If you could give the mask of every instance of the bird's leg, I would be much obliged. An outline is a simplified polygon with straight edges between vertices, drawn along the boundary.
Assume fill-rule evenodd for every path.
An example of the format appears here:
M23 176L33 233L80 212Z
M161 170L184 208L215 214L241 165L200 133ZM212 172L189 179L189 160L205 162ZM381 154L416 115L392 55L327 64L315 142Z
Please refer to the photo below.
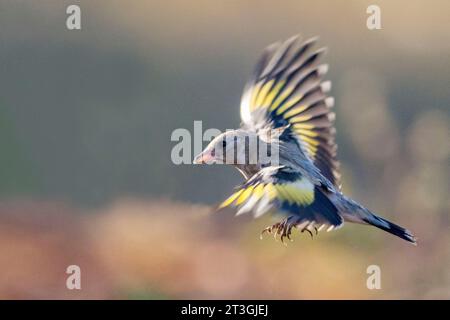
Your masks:
M295 224L294 223L290 223L288 227L287 234L288 235L286 235L289 240L292 241L293 241L290 236L291 236L292 232L292 230L295 226Z
M310 234L311 238L314 238L314 233L318 236L318 231L317 227L311 224L306 226L302 227L303 222L297 221L289 221L294 217L289 217L273 225L269 226L263 230L262 230L260 238L261 240L264 233L274 234L274 237L276 240L279 235L281 240L284 244L285 237L291 241L292 228L297 227L295 228L301 227L300 231L303 232L302 233L306 231Z
M285 219L282 224L281 240L284 244L284 238L286 238L292 241L290 237L292 228L295 224L288 221L292 218L290 217L289 217Z
M283 232L285 221L285 220L282 221L273 225L274 233L274 239L277 240L277 236L280 235L280 239L284 244L283 239Z
M288 217L280 222L276 223L273 225L268 227L263 230L262 230L260 238L262 238L263 234L267 232L267 233L272 234L270 233L274 232L274 234L275 240L279 234L280 235L280 239L284 244L284 238L288 238L290 241L290 236L292 228L295 225L291 223L290 224L289 219L292 217Z
M282 243L284 243L284 239L286 236L287 224L287 220L289 219L286 219L282 221L277 232L278 233L280 234L280 239Z

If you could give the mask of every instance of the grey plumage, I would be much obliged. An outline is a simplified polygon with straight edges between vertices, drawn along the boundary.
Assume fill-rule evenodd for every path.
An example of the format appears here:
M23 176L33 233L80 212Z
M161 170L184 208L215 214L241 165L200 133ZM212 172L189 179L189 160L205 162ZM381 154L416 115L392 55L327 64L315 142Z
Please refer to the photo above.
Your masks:
M299 36L295 36L284 42L271 45L265 50L244 90L241 106L242 129L227 132L215 138L196 159L197 164L206 161L233 165L241 172L246 180L233 195L222 203L221 207L233 205L238 207L238 213L253 212L257 216L270 212L281 212L285 214L286 219L264 230L280 235L281 239L290 236L293 226L311 233L327 226L328 231L342 226L344 221L372 225L416 244L416 239L409 231L382 218L377 216L361 205L342 194L334 126L335 115L331 110L335 102L328 94L332 83L322 80L328 69L327 65L318 63L325 52L324 48L312 52L316 38L301 43ZM260 149L269 150L273 153L265 157L260 157ZM256 153L259 157L252 162Z

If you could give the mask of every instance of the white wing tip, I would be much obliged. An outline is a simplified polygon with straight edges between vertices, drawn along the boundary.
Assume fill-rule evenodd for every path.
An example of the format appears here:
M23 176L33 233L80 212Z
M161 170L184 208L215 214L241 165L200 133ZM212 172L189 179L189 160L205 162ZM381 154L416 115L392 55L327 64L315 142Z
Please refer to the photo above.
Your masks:
M320 84L321 90L325 93L329 92L331 89L332 85L331 81L325 81Z
M335 101L334 97L328 97L325 99L325 103L328 108L332 108L334 106L335 102Z
M318 36L313 36L315 37L308 38L308 39L304 41L303 45L307 45L316 43L321 38Z
M317 69L319 75L322 76L328 72L329 66L328 64L324 64L320 65Z

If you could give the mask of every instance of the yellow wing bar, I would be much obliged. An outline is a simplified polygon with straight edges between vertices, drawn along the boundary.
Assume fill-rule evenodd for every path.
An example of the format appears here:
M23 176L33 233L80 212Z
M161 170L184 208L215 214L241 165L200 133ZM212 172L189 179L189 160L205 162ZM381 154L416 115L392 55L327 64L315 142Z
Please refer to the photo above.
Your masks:
M266 124L270 124L274 129L290 125L290 129L298 139L305 153L331 182L339 187L339 164L336 158L336 151L334 121L335 116L331 109L335 101L327 95L331 87L330 81L323 81L323 76L328 70L327 65L319 65L319 59L326 50L320 49L312 53L311 49L315 43L315 38L305 42L300 41L299 37L293 37L285 42L268 47L262 56L252 77L246 86L241 103L241 115L243 123L249 127L259 128ZM262 110L265 117L260 116Z

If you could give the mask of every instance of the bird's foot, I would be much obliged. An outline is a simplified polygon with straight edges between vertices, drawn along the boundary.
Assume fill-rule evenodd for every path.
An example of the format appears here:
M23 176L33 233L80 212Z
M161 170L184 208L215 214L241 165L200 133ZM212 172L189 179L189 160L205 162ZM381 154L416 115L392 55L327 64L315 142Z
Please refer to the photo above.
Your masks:
M273 232L275 240L279 236L282 243L286 243L285 242L286 237L288 240L292 241L291 237L290 237L292 233L292 229L297 224L293 223L289 223L290 217L288 217L280 222L268 227L263 230L262 231L260 236L261 240L263 236L266 233L272 234Z
M291 239L292 229L302 226L300 230L302 233L306 231L310 234L311 238L318 234L318 229L313 225L308 225L304 226L304 223L296 222L290 222L291 217L289 217L273 225L269 226L262 231L260 236L261 240L265 233L272 234L273 232L275 240L279 235L283 244L286 238L291 241L294 241ZM313 233L314 230L314 235Z

